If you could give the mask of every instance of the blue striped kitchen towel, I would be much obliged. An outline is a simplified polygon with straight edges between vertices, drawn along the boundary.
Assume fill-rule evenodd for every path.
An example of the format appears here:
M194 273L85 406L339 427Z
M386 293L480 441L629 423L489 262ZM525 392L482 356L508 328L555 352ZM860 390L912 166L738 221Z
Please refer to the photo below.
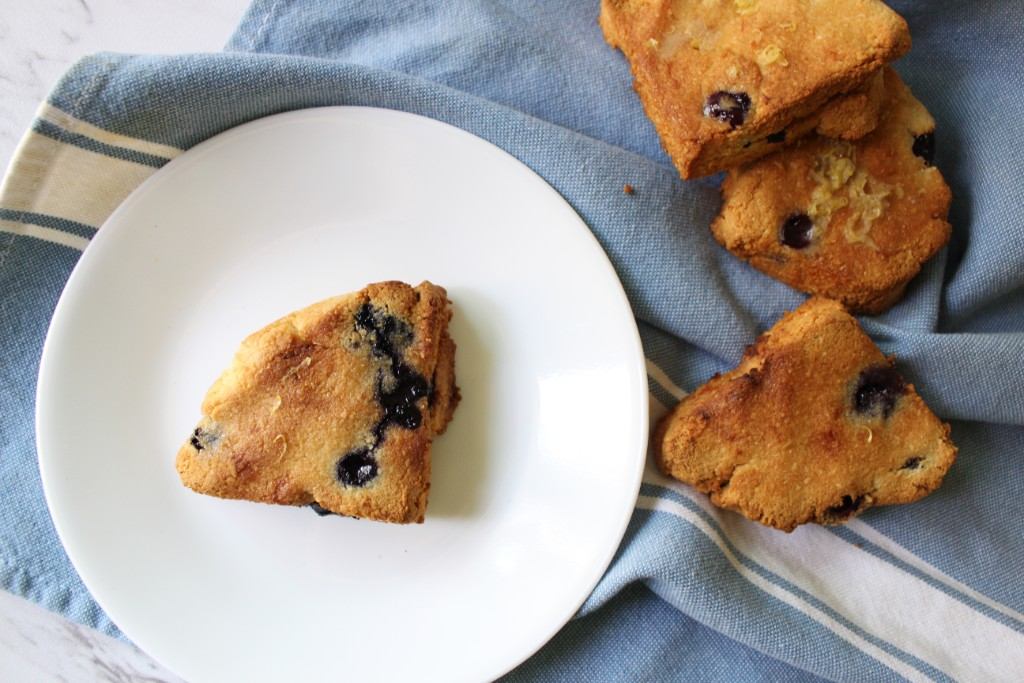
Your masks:
M403 110L447 122L489 140L526 163L560 192L593 230L623 281L642 333L655 418L712 374L734 366L746 344L804 297L746 267L717 246L707 228L718 207L718 177L682 182L669 163L635 96L627 62L606 44L597 25L598 0L255 0L224 53L182 56L95 55L73 66L42 106L5 178L0 203L0 316L4 353L0 373L0 487L0 586L82 622L118 635L80 582L60 546L45 507L36 465L33 429L34 389L41 346L53 307L76 260L107 216L134 188L172 158L210 136L252 119L288 110L327 105L363 105ZM915 46L895 66L938 121L937 164L953 189L953 241L913 282L905 300L884 314L861 322L951 429L961 454L940 489L915 505L873 509L841 528L807 526L785 535L711 507L705 497L648 469L625 540L607 573L578 615L538 653L508 675L509 680L1024 680L1024 306L1024 237L1019 202L1024 193L1020 130L1024 130L1024 24L1018 2L892 1L910 25ZM637 190L626 202L625 182Z

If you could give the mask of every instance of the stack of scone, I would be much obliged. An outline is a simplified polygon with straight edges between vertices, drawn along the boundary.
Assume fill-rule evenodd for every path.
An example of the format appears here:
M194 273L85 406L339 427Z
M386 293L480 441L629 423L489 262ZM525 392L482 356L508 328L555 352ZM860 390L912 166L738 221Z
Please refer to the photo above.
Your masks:
M856 313L875 315L884 312L903 297L908 283L949 239L952 230L947 220L951 194L938 169L932 166L935 122L924 107L910 92L891 66L883 69L884 105L875 129L857 140L844 140L815 135L799 140L791 147L730 170L722 186L723 208L711 226L715 237L728 250L770 276L798 290L837 299Z
M722 186L722 209L710 228L718 241L733 254L772 277L813 297L761 337L734 371L714 378L680 403L659 426L654 445L661 470L712 495L712 501L786 531L805 521L840 522L872 505L916 500L938 486L957 452L943 426L849 315L883 313L898 301L921 266L949 241L950 190L933 164L935 122L889 64L911 49L908 23L879 0L602 0L600 23L608 43L624 52L634 74L634 87L665 148L684 180L728 171Z
M636 89L646 111L683 178L706 176L755 159L815 131L841 138L858 138L875 127L882 98L879 80L883 67L908 51L911 43L907 22L876 0L834 0L828 3L805 0L603 0L599 21L608 43L622 51L632 67Z

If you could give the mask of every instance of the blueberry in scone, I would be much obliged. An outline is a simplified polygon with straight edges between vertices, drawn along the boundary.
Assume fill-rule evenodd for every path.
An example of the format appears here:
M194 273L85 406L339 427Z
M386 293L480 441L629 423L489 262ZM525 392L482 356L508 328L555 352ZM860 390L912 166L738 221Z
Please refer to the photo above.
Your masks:
M451 311L445 290L426 281L415 288L401 282L383 282L303 308L246 337L231 363L208 391L201 406L202 418L177 455L177 468L183 484L199 492L220 497L289 505L309 505L316 511L400 523L423 522L430 488L430 459L433 436L444 432L460 399L454 371L455 346L448 329Z
M810 135L785 149L730 171L722 185L722 209L710 227L719 244L760 271L803 292L838 299L856 313L881 314L901 299L909 282L950 238L951 227L947 220L952 193L933 161L935 142L935 120L904 84L893 67L884 69L885 100L880 121L875 130L854 142Z
M839 524L873 506L915 502L938 487L958 452L949 438L950 428L935 416L889 358L882 353L840 303L816 296L786 315L750 346L736 369L714 377L683 399L659 424L652 439L657 463L661 471L708 494L715 505L738 511L750 519L788 532L803 523Z
M852 140L870 131L877 121L879 102L879 72L885 66L909 50L911 42L907 22L879 0L719 0L700 2L685 0L602 0L599 21L608 44L622 51L631 68L637 94L662 143L683 178L702 177L757 158L814 131Z

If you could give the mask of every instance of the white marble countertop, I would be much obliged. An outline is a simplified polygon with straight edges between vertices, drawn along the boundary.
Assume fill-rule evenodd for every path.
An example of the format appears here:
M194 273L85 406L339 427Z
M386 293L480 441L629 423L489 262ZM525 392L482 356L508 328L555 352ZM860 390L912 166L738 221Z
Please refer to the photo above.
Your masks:
M251 0L1 0L0 5L0 169L6 171L18 142L31 123L37 108L66 69L80 57L103 51L135 53L182 53L219 51L225 46Z
M0 0L0 173L6 172L22 135L31 125L35 112L65 70L80 57L102 51L169 54L220 51L249 5L249 0ZM131 646L69 621L16 596L0 591L0 681L175 681L180 680Z

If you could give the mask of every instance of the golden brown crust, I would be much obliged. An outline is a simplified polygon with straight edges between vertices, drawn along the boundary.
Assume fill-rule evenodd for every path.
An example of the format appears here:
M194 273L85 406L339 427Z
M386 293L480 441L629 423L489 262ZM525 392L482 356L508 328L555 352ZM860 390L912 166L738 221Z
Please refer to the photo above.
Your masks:
M874 130L878 124L885 94L884 75L884 67L873 74L861 86L844 94L835 97L818 112L815 133L822 136L852 140L858 139Z
M891 367L892 359L887 359L839 303L823 298L813 298L783 318L751 346L736 369L713 378L685 398L658 424L653 440L657 463L663 472L709 494L714 505L738 511L754 521L787 531L807 522L838 524L872 506L913 502L938 487L957 453L949 438L949 426L938 421L911 385L904 384L889 413L856 409L857 386L866 370Z
M454 371L455 346L447 329L451 313L444 288L425 282L415 288L400 282L375 283L356 293L330 298L288 315L245 338L230 365L208 391L201 407L203 416L194 435L180 449L176 464L183 483L196 491L215 496L289 505L315 504L338 514L395 522L423 522L429 488L432 435L443 432L459 400ZM429 382L430 395L417 396L413 404L423 419L415 429L387 422L380 394L394 389L401 373L414 372ZM339 458L361 449L369 453L378 475L359 487L342 483L338 476ZM359 325L357 316L371 313L372 321ZM382 351L384 345L394 341L394 356Z
M887 310L902 297L908 283L952 235L947 218L952 195L940 172L912 151L916 137L933 133L935 121L903 83L892 67L885 69L885 113L875 131L855 142L809 136L790 148L730 171L722 187L723 207L711 226L716 239L732 253L767 274L799 290L838 299L855 312L873 315ZM780 242L780 230L789 217L804 215L813 220L809 246L795 249Z
M839 0L829 3L806 0L710 0L696 3L682 0L603 0L599 21L608 44L623 51L634 74L634 86L667 151L683 178L706 176L772 151L783 129L788 143L818 127L823 109L838 96L869 87L869 81L881 68L910 49L909 27L902 18L878 0ZM734 126L703 113L710 95L721 91L746 94L751 101L743 123ZM834 112L825 124L830 131L851 138L867 124L848 101L845 112Z

